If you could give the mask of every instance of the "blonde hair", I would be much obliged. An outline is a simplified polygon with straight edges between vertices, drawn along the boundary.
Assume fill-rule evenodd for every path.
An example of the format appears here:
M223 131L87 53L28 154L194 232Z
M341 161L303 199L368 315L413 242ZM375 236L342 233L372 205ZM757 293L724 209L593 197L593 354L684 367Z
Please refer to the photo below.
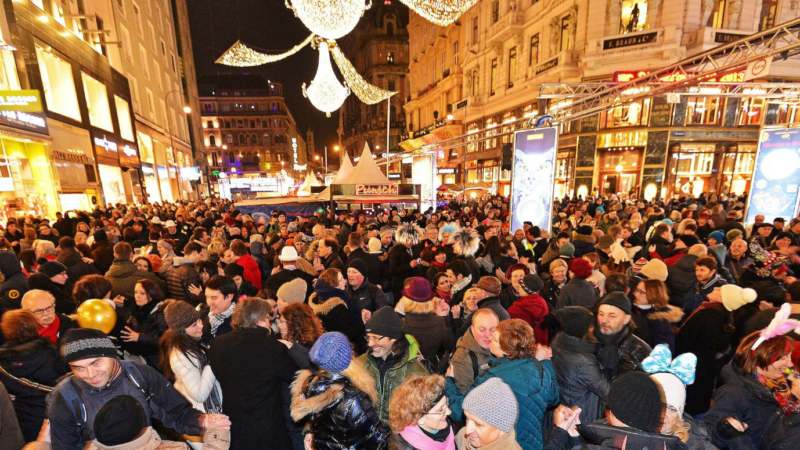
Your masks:
M662 431L663 434L677 437L681 442L686 443L688 442L690 435L690 425L684 421L680 413L668 407L664 418L664 423Z

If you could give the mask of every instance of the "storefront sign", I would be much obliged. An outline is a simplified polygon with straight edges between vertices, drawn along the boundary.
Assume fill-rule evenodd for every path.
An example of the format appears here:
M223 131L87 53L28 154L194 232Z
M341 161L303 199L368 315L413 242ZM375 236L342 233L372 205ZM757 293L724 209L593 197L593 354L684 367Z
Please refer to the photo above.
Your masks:
M42 112L42 105L40 96L38 90L29 89L27 90L0 90L0 111L35 112Z
M28 131L45 134L48 132L46 116L41 113L31 113L19 111L12 111L6 110L4 111L0 111L0 124L2 124Z
M518 131L514 135L514 160L511 184L511 230L522 229L524 222L528 221L544 230L549 230L551 226L552 204L554 187L555 165L558 142L558 129L553 127Z
M79 151L61 150L52 150L52 158L58 160L83 164L93 165L94 161L90 157Z
M537 74L537 75L547 71L557 66L558 65L559 57L556 57L543 63L536 67L535 73Z
M113 140L109 139L105 134L101 136L94 136L93 139L96 155L98 163L103 163L115 165L119 165L119 145Z
M390 173L388 176L389 179L400 179L401 177L402 176L398 173Z
M747 34L743 34L724 32L715 32L714 41L717 43L729 43L743 38L747 36Z
M603 40L603 50L607 50L627 47L641 45L656 42L658 34L658 32L652 32L644 33L631 36L626 36L608 39Z
M119 159L122 166L134 168L140 166L140 161L137 148L135 146L128 144L123 144L119 153Z
M438 170L438 174L455 174L456 169L454 168L439 168Z
M357 184L355 187L355 195L360 196L371 196L394 195L398 195L399 191L398 185L394 184Z
M200 180L201 174L199 166L190 166L188 167L180 167L179 171L181 178L188 181L196 181Z
M787 219L796 217L798 213L798 195L800 191L800 129L773 129L761 131L758 150L755 163L755 170L747 204L746 223L753 223L757 214L763 214L765 218L765 223L771 223L774 218L781 217Z

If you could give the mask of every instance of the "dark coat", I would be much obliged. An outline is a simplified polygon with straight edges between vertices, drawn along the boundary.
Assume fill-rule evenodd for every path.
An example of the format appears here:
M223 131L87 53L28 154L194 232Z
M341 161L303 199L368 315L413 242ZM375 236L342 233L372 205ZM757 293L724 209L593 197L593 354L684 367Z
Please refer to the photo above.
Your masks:
M367 268L367 272L364 276L373 284L379 284L383 283L382 278L382 274L380 261L378 259L378 255L368 253L361 248L353 250L348 256L347 259L348 264L355 259L359 259L364 262Z
M673 331L673 327L677 327L684 315L682 310L674 306L668 305L664 308L654 308L647 310L641 309L636 306L632 307L632 319L636 326L634 333L652 347L663 343L668 345L673 354L676 354L675 335Z
M451 330L445 318L432 313L420 314L406 311L404 322L404 330L406 334L410 334L417 340L420 350L430 369L434 372L444 372L449 364L449 358L454 348L455 340Z
M616 343L617 356L618 362L616 368L607 367L603 367L603 362L601 350L602 342L598 347L597 355L605 376L609 381L621 374L632 371L639 370L641 362L648 356L652 350L648 344L634 334L630 327L625 327L617 337L619 339ZM595 327L595 336L599 335L599 329Z
M142 279L149 279L159 286L164 292L165 284L156 274L139 270L132 261L119 260L115 260L108 270L105 275L112 285L112 291L111 296L123 295L127 298L133 298L135 283Z
M696 256L687 254L681 257L676 264L668 267L668 276L666 283L670 296L670 304L683 308L686 305L691 303L693 299L696 284L695 269Z
M553 362L560 388L561 403L570 406L579 406L582 410L580 417L581 422L589 423L601 417L610 386L603 374L595 353L595 344L561 332L552 340Z
M275 296L279 288L284 284L297 278L303 279L307 284L306 299L313 291L313 285L314 277L300 269L286 270L288 269L283 269L273 275L269 275L265 285L271 295Z
M52 387L56 385L60 378L69 372L69 368L60 357L57 349L45 340L40 338L23 344L12 345L8 343L0 349L0 365L6 371L16 378L23 378L43 385ZM15 397L14 408L26 442L35 440L45 417L47 393L29 386L4 375L0 374L0 379L10 394Z
M584 279L577 278L573 278L561 289L557 300L556 309L560 309L567 306L583 306L593 311L598 299L598 293L596 289L591 283Z
M291 391L292 400L291 407L292 418L299 422L307 422L313 437L314 448L318 450L347 450L352 449L375 450L386 449L390 432L388 428L379 418L372 401L376 396L374 385L368 375L363 370L349 373L347 377L322 371L316 373L306 370L298 372Z
M4 280L0 286L0 313L10 309L17 309L21 307L20 303L22 296L28 291L28 283L26 278L21 269L20 263L15 254L8 251L0 251L0 273L2 273Z
M61 250L57 258L57 260L66 266L68 278L64 288L65 292L71 293L74 285L82 276L93 274L98 274L100 273L95 266L84 261L81 254L79 252L71 250Z
M390 305L382 289L367 279L361 285L355 290L348 284L347 291L350 303L350 307L357 309L359 312L365 309L373 312L384 306Z
M231 419L231 450L239 449L292 450L281 406L282 392L293 379L297 367L289 355L288 350L263 328L239 328L230 333L217 337L214 341L208 353L209 362L222 389L224 413Z
M42 273L33 273L28 279L28 285L30 289L37 289L44 290L52 294L55 300L57 314L71 314L75 312L77 307L68 291L66 291L64 285L60 285L54 282L46 275Z
M114 261L113 247L110 242L104 241L106 242L96 243L92 246L91 256L90 256L99 272L104 273L108 271Z
M400 298L403 285L406 278L414 275L415 271L410 265L413 258L408 248L401 244L397 244L390 249L388 256L388 270L387 277L390 281L391 291L396 299Z
M325 331L338 331L346 335L354 346L356 353L361 353L366 350L365 333L365 329L359 313L350 309L346 300L338 296L330 297L324 300L320 300L318 295L315 291L309 299L309 305L320 320Z
M202 282L200 275L195 266L192 262L186 262L177 266L170 267L163 274L166 281L167 289L167 298L169 298L186 301L194 305L201 303L202 298L191 294L188 289L191 284L202 288ZM175 257L176 259L181 257Z
M126 326L140 333L138 342L124 342L120 336L119 341L122 345L122 349L135 355L143 357L149 365L155 368L159 369L159 339L168 328L164 316L164 309L167 302L151 302L143 306L137 306L133 300L126 300L122 308L118 309L118 322L120 331Z

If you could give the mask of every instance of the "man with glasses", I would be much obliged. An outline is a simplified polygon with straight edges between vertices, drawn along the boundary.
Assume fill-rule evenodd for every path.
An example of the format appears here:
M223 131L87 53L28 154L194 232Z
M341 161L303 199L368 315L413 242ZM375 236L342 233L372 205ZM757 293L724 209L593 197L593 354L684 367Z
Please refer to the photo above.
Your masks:
M21 305L22 309L31 313L34 317L38 326L37 330L40 337L44 338L54 345L58 345L61 337L66 331L72 328L78 328L78 324L71 319L66 315L56 313L56 301L54 296L47 291L39 289L34 289L25 293L21 301Z

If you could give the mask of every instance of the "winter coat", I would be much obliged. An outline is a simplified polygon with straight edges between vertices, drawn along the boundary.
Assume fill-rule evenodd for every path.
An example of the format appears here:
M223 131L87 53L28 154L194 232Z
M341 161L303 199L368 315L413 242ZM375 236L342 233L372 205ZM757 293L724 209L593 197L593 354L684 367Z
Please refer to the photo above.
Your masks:
M733 314L727 311L721 303L705 302L689 316L681 327L676 337L676 348L678 354L689 352L693 353L698 357L695 382L687 387L687 394L686 411L690 414L698 414L707 410L722 366L726 361L732 350L731 345L735 330Z
M354 362L362 366L371 377L376 387L377 397L376 406L382 421L388 420L388 403L394 390L405 380L415 375L427 375L428 371L423 365L417 342L413 337L406 335L408 343L407 350L400 354L392 354L385 360L379 360L367 353L362 354ZM385 369L382 374L381 368Z
M139 270L133 262L125 260L115 260L104 276L111 282L112 288L111 297L122 295L129 299L133 299L135 284L142 279L147 279L156 283L164 292L165 284L156 274Z
M717 390L714 395L712 405L703 419L708 431L712 437L713 443L721 448L742 449L775 448L766 443L781 437L770 433L770 429L777 430L782 419L783 413L770 391L758 382L755 376L744 373L740 367L733 363L729 363L723 370L724 385ZM731 433L724 424L725 418L732 417L748 425L744 433Z
M388 278L390 282L391 291L396 299L400 298L403 285L405 279L414 275L416 271L409 265L414 258L412 257L411 250L404 245L397 244L390 249L388 256Z
M467 390L472 386L475 380L489 369L489 360L492 356L490 351L480 346L475 339L470 328L458 340L456 344L456 349L451 359L451 363L453 367L453 377L456 384L462 393L466 394Z
M245 254L237 258L235 262L244 269L244 274L243 278L254 286L259 291L262 287L262 282L261 273L257 262L251 255Z
M229 333L216 337L208 352L209 363L222 389L223 399L223 412L231 419L231 450L239 449L290 450L292 447L290 442L284 413L289 414L282 407L282 393L293 379L297 368L284 345L271 336L269 330L262 328L239 328Z
M668 276L666 283L670 296L670 304L683 308L686 305L691 304L694 296L696 283L695 268L696 256L687 254L680 258L677 263L668 267Z
M68 278L64 288L65 292L71 293L74 285L82 276L93 274L98 274L100 273L95 266L84 261L81 254L75 250L67 250L61 249L56 260L66 266Z
M586 424L579 424L577 428L579 434L579 438L572 438L562 429L555 427L545 446L545 450L558 450L571 448L593 450L618 450L635 449L684 450L688 448L678 437L648 432L631 428L610 426L605 419Z
M0 285L0 313L10 309L19 309L21 306L20 302L22 297L28 290L28 283L26 277L22 272L19 260L14 253L7 251L0 251L0 273L2 273L4 281Z
M618 362L617 366L610 375L611 368L602 367L601 347L602 343L598 345L597 352L600 365L607 379L611 380L620 374L640 369L640 362L645 359L649 355L652 350L648 344L636 336L632 331L630 327L626 327L620 332L621 336L616 345ZM595 333L596 335L600 332L596 327Z
M100 273L105 273L110 269L114 261L113 247L110 242L95 242L92 247L91 252L91 258L94 262L94 265Z
M560 290L556 307L557 310L567 306L583 306L593 311L598 299L598 295L597 291L593 285L585 279L573 278Z
M366 278L362 285L355 289L348 285L347 292L350 302L350 307L354 308L359 312L365 309L373 312L384 306L388 306L389 302L381 288L374 284Z
M560 286L553 281L548 275L544 281L544 286L540 292L543 298L547 301L550 311L555 311L562 288L567 284Z
M558 403L559 395L559 386L556 378L556 374L551 361L539 361L527 358L522 358L513 360L505 358L491 358L490 363L490 369L475 381L472 388L476 387L490 378L497 377L509 386L514 393L519 407L518 417L515 428L517 440L524 449L539 450L543 447L543 435L542 424L547 410ZM451 411L451 417L454 421L459 422L464 420L462 405L464 396L455 384L452 378L447 378L446 391Z
M143 357L149 365L155 368L159 368L159 339L168 328L164 316L164 310L167 302L158 302L152 301L145 305L139 307L133 300L126 300L122 308L118 310L118 329L122 330L126 326L140 333L138 342L125 342L120 338L122 349L135 355Z
M58 354L58 350L47 341L40 338L21 344L6 343L0 350L0 366L7 372L18 379L26 379L43 385L52 387L56 385L59 379L70 370ZM21 429L26 441L35 440L41 427L45 414L47 393L29 386L4 374L0 374L0 379L5 386L9 394L15 397L13 404Z
M407 308L404 320L404 332L413 336L419 344L420 351L428 366L434 371L445 371L449 363L449 359L455 343L453 334L445 318L437 315L433 312L421 313L416 313Z
M321 370L317 372L306 370L299 371L291 387L291 416L296 422L307 423L307 431L313 434L314 449L321 450L357 449L361 450L386 449L390 432L388 428L379 418L372 402L378 397L375 388L368 374L354 366L345 374L334 374Z
M172 264L179 263L177 266L173 265L162 274L166 281L167 289L167 298L169 298L186 301L193 305L201 303L203 299L199 296L192 295L189 291L189 287L191 284L202 288L202 280L193 262L184 262L182 257L175 257Z
M38 289L48 291L55 299L56 312L60 314L73 314L76 310L77 306L72 299L70 293L65 291L65 286L58 284L53 281L44 273L34 273L28 277L28 287L31 289Z
M668 241L660 236L653 236L648 244L648 248L651 246L655 245L655 251L650 253L651 257L660 259L664 260L669 258L675 255L676 251L673 244Z
M568 406L576 406L582 409L580 419L582 423L589 423L602 417L605 400L608 394L610 385L604 376L595 354L596 345L583 339L568 335L562 332L556 335L551 344L553 353L552 361L560 388L561 403Z
M544 324L545 319L549 313L549 308L545 299L537 293L535 293L517 299L507 310L511 318L515 318L522 319L532 327L534 331L536 342L547 346L549 341L547 328Z
M367 269L367 273L363 275L374 285L383 283L382 276L381 264L376 254L369 254L360 248L354 250L348 255L347 262L348 264L355 259L361 259L365 264Z
M293 280L297 278L303 279L306 283L306 299L313 291L313 285L314 277L299 269L294 269L290 270L286 269L282 269L274 275L269 275L265 285L269 292L274 297L276 294L278 289L285 283Z
M652 347L659 344L663 343L668 345L673 353L677 355L675 345L675 335L673 331L673 327L677 327L681 320L684 314L680 308L669 305L663 308L642 309L635 305L632 307L632 319L636 326L634 332L639 337Z
M594 237L590 236L588 239L578 235L576 237L573 241L574 249L575 247L574 256L576 258L595 251Z
M175 377L174 387L179 392L191 403L194 408L202 412L206 412L204 403L214 389L221 390L209 363L201 367L201 362L195 357L189 354L184 353L174 348L170 353L169 358L170 367Z
M324 330L329 332L336 331L340 332L346 335L357 350L357 354L362 352L366 349L365 336L365 328L359 314L349 308L346 300L339 296L333 296L321 301L317 292L311 294L308 304L322 323Z
M11 398L3 385L0 383L0 423L3 425L0 428L0 448L5 449L15 449L22 448L25 443L14 409Z

